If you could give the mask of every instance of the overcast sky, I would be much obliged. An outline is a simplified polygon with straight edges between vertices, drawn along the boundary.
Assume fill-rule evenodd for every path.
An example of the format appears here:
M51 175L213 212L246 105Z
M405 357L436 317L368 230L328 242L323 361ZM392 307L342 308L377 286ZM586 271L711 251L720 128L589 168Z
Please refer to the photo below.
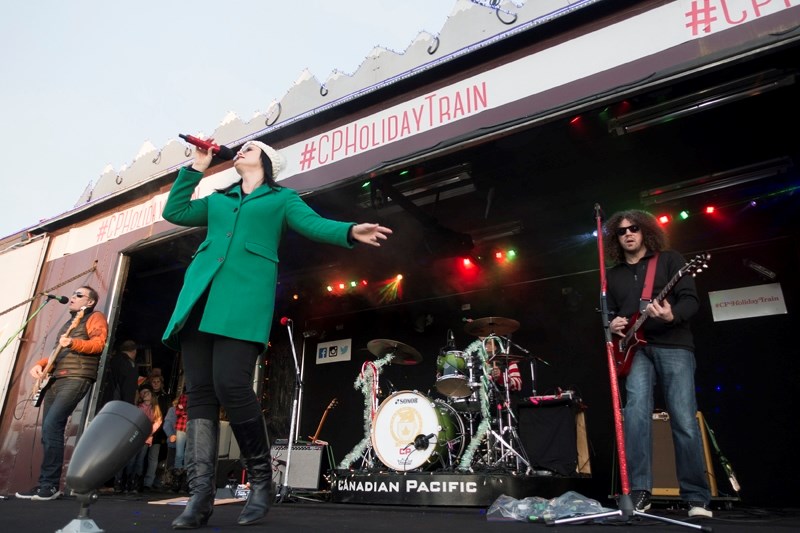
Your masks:
M180 133L212 133L230 111L246 122L285 95L306 68L322 83L336 70L352 75L376 45L402 53L422 30L437 36L456 4L456 0L261 0L193 1L157 0L117 1L85 0L35 0L6 4L0 19L0 145L6 149L0 173L4 194L0 226L0 238L72 209L87 187L94 186L109 164L116 171L131 164L146 140L159 149Z

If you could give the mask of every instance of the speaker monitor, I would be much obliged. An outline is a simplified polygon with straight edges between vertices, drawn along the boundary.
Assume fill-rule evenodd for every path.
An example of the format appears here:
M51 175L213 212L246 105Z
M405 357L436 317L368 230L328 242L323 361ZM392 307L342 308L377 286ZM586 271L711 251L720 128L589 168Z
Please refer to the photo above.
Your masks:
M680 492L676 474L675 456L669 417L664 413L654 413L652 429L653 437L653 484L652 495L657 496L679 496ZM696 417L702 438L704 454L704 461L712 498L718 496L718 490L712 462L708 436L702 413L698 411Z
M273 476L273 481L279 485L286 484L289 488L298 489L309 489L318 490L320 486L322 456L324 445L306 444L296 444L292 446L289 461L289 470L288 479L285 480L288 446L284 444L274 444L271 449Z

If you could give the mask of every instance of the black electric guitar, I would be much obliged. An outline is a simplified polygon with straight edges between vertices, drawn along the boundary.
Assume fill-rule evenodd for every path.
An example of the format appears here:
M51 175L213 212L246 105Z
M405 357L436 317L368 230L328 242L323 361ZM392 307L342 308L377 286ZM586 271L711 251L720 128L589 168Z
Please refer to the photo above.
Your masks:
M49 358L42 375L35 383L32 398L33 405L38 408L43 400L46 391L52 384L52 372L57 356L63 348L59 343L54 349ZM62 336L67 336L77 326L84 315L86 307L82 307L76 314L70 325L66 331Z
M614 354L617 376L623 377L628 375L636 350L647 342L637 334L649 315L637 313L629 319L629 326L623 337L614 343ZM670 280L654 299L662 302L681 278L688 274L695 275L708 267L707 263L710 258L710 253L700 253L682 267Z

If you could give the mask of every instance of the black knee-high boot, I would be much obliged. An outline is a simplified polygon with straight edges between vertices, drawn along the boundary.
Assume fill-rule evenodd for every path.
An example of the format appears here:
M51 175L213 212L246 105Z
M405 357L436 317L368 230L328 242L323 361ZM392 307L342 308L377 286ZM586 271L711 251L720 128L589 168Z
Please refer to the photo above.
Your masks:
M184 511L172 523L173 529L195 529L206 525L213 512L216 490L215 473L218 454L219 420L198 419L188 420L186 429L187 437L185 459L190 496L189 501Z
M266 424L263 415L242 423L230 424L240 449L250 485L250 493L247 501L238 519L238 525L248 525L256 522L264 517L269 509L271 494L272 466Z

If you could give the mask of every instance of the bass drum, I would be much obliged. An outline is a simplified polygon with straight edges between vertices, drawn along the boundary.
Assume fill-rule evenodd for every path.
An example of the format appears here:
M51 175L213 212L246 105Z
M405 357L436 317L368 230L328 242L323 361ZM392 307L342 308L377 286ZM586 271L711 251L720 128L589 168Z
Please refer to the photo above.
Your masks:
M389 468L398 471L411 471L419 468L430 469L437 465L444 467L454 466L457 460L463 452L465 445L464 426L460 417L451 406L439 400L432 400L417 391L399 391L390 395L378 408L370 430L372 447L381 462Z

